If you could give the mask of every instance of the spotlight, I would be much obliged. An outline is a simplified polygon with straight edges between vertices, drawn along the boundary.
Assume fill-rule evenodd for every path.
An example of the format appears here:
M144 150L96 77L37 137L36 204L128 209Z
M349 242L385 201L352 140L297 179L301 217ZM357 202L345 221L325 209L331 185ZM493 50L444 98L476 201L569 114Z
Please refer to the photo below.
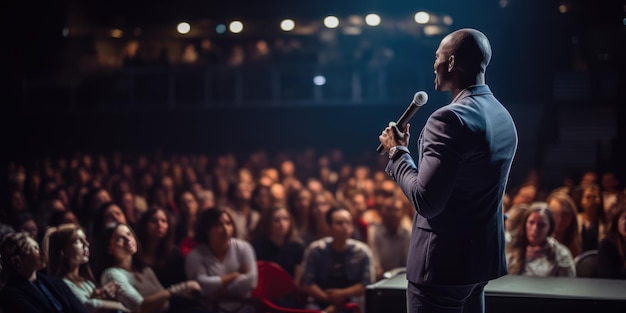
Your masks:
M321 86L325 85L326 81L326 78L322 75L316 75L313 79L313 83L317 86Z
M339 21L337 17L333 16L326 16L328 17L324 18L324 25L328 28L334 28L338 27L339 23Z
M190 29L191 29L190 24L186 22L180 22L177 26L177 31L181 34L185 34L189 33Z
M225 24L218 24L216 27L216 32L219 34L224 34L226 32L227 28Z
M229 30L233 33L240 33L242 32L244 27L242 22L240 21L232 21L229 25Z
M414 17L415 22L419 24L424 24L428 23L430 19L430 15L426 12L420 11L422 12L417 12Z
M295 27L295 22L291 19L285 19L281 21L280 26L282 30L287 32L292 31Z
M376 26L380 25L381 21L381 19L379 15L375 14L371 13L373 14L368 14L365 18L366 23L370 26Z

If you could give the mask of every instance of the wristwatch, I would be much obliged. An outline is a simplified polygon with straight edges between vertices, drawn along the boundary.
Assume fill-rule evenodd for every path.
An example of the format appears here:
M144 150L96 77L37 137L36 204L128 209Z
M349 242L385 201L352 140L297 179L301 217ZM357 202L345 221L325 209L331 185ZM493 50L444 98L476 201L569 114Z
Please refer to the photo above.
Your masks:
M398 146L394 146L390 148L388 153L389 159L393 159L394 157L398 151Z

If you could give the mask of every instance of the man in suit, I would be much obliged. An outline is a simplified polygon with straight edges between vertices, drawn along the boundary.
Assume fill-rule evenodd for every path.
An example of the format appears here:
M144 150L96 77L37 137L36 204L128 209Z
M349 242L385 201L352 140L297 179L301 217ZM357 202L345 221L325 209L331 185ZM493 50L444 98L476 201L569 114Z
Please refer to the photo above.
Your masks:
M484 312L484 287L488 281L507 274L503 223L502 202L511 165L517 146L517 132L510 114L493 95L485 82L485 71L491 57L491 47L485 35L475 29L461 29L450 34L442 40L436 53L435 70L435 90L450 91L453 98L451 103L435 111L428 119L418 140L419 152L417 166L408 152L409 124L401 131L392 123L384 129L379 139L390 159L385 171L397 182L416 210L407 261L407 312Z

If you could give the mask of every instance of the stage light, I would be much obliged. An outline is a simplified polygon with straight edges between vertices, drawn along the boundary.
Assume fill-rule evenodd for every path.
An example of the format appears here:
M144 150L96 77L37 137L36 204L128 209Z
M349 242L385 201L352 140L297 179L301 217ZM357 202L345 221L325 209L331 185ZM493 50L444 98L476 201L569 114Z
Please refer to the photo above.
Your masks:
M189 23L185 22L180 22L177 26L177 31L181 34L185 34L189 33L191 28Z
M322 75L316 75L313 79L313 83L317 86L321 86L325 85L326 81L326 78Z
M326 16L328 17L324 18L324 23L325 27L330 28L334 28L338 27L339 23L339 21L337 17L333 16Z
M244 27L242 22L240 21L232 21L229 25L229 30L233 33L240 33L242 32Z
M417 12L414 17L415 22L419 24L424 24L428 23L430 19L430 15L426 12L420 11L421 12Z
M425 35L430 36L443 34L444 32L444 28L441 27L436 25L426 25L423 30Z
M352 15L348 17L348 23L355 26L363 26L364 22L363 18L361 16L357 15Z
M453 24L453 19L449 15L445 15L443 18L443 20L444 24L449 26Z
M285 19L281 21L280 26L282 30L287 32L292 31L295 27L295 22L291 19Z
M123 31L120 29L117 28L112 30L111 31L110 33L111 37L116 38L118 39L123 37Z
M373 14L370 14L366 15L365 20L367 25L372 26L376 26L380 25L381 21L381 19L379 15L371 13Z
M216 32L219 34L224 34L226 32L227 28L225 24L218 24L216 27Z
M565 14L563 13L567 13L568 9L568 6L566 4L563 4L559 5L558 9L560 13Z

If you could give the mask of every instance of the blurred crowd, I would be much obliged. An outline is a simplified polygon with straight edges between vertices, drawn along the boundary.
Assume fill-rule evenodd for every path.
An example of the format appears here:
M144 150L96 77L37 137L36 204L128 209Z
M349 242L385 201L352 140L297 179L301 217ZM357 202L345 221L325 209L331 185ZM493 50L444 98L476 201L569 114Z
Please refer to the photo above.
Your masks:
M251 300L260 284L257 262L266 261L276 263L298 288L295 296L281 300L280 305L295 308L319 309L329 312L353 311L362 307L366 286L405 266L414 209L393 180L383 171L387 158L383 156L369 163L348 159L340 149L321 152L314 149L282 151L273 154L261 150L242 155L123 154L99 155L80 153L69 157L45 158L22 164L17 162L8 163L0 220L3 237L1 248L2 286L0 306L6 312L21 311L80 312L86 311L165 312L255 311ZM552 190L541 190L538 175L530 175L525 183L508 190L502 207L506 218L507 257L510 275L626 278L626 210L625 193L616 174L588 172L579 178L566 180L563 186ZM591 252L598 256L597 266L583 275L576 262L581 256Z

